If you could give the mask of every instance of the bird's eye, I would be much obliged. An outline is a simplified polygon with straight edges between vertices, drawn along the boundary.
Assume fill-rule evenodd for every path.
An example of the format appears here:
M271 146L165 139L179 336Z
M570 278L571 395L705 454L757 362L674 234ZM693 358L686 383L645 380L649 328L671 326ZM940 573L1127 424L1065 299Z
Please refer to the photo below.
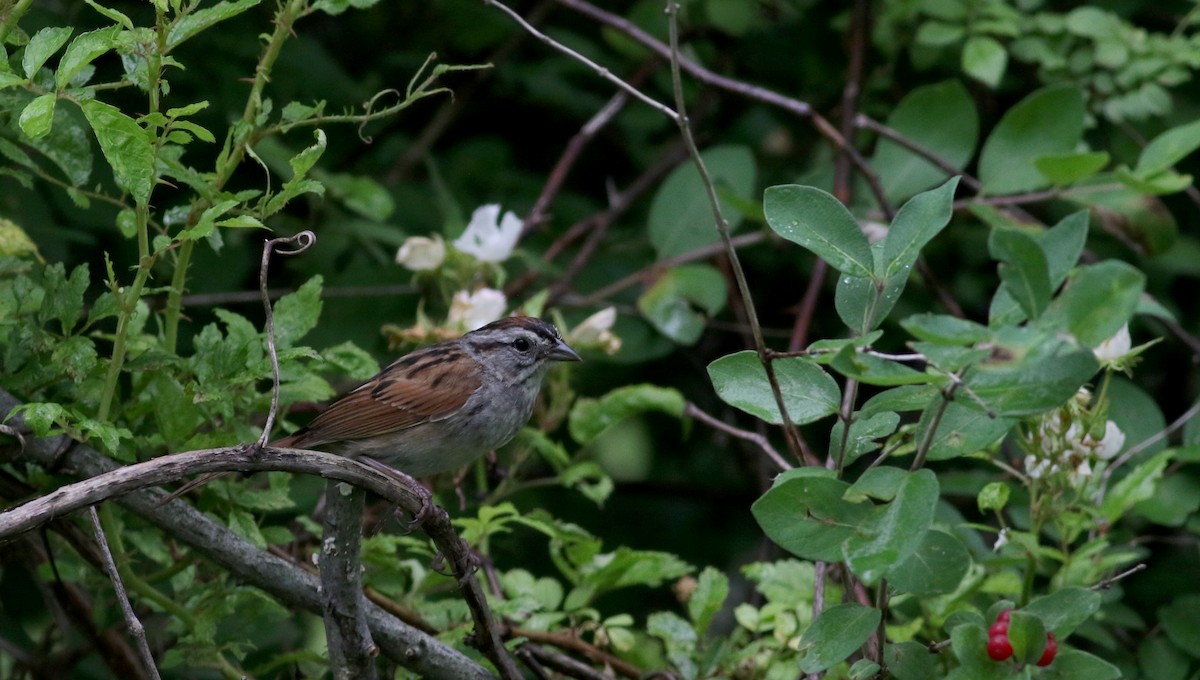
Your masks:
M512 343L513 347L518 351L523 353L529 351L531 345L529 339L522 337L518 337Z

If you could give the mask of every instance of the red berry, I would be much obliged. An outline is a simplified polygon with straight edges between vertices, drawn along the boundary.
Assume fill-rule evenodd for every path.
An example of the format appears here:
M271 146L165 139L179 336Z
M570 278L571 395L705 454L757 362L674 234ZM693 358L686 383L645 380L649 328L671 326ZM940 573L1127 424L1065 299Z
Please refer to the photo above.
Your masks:
M1007 624L1010 621L1011 609L1005 609L1000 612L997 617L996 622L1003 622Z
M1013 648L1008 638L1006 633L990 635L986 648L988 656L993 660L999 662L1007 660L1013 653Z
M1009 628L1009 623L1005 621L997 621L991 625L988 630L990 636L1006 634Z
M1054 634L1052 632L1047 634L1047 643L1043 653L1036 665L1042 667L1050 665L1054 659L1056 655L1058 647Z

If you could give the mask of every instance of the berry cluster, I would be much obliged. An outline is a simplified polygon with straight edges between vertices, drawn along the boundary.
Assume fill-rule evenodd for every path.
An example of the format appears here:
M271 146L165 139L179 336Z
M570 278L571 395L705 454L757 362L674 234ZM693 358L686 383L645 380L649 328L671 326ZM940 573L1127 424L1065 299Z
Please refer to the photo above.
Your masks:
M1008 636L1011 610L1004 610L998 615L996 620L989 628L986 650L989 657L995 661L1000 662L1004 661L1011 657L1014 651ZM1042 667L1050 665L1056 655L1058 646L1054 633L1050 632L1047 635L1047 642L1042 655L1036 665Z

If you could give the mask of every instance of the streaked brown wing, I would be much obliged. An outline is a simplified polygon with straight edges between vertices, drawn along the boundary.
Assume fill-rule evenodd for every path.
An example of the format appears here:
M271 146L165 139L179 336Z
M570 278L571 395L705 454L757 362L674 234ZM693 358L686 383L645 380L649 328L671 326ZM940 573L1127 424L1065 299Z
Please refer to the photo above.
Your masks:
M475 365L456 348L438 345L403 357L385 369L377 376L334 403L304 428L293 435L280 440L273 445L303 447L338 441L366 439L383 435L449 416L459 409L481 384L480 375L474 371L464 376L462 358Z

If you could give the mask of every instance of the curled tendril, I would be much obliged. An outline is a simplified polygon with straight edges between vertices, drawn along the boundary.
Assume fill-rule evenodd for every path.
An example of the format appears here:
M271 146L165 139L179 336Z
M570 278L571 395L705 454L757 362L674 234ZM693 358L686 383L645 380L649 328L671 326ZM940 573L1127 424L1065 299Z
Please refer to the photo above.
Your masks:
M373 138L364 134L365 127L373 118L372 114L378 100L388 95L393 95L402 100L404 99L399 91L393 88L379 91L363 104L364 112L357 133L361 141L366 144L372 144Z
M272 367L272 393L271 404L263 430L258 440L258 446L262 447L267 444L278 411L280 388L280 370L274 332L273 313L268 287L268 269L272 253L287 256L297 255L305 251L317 241L315 233L309 230L304 230L292 236L269 239L264 244L260 268L260 290L265 312L265 331L268 349ZM294 246L287 249L279 246Z

